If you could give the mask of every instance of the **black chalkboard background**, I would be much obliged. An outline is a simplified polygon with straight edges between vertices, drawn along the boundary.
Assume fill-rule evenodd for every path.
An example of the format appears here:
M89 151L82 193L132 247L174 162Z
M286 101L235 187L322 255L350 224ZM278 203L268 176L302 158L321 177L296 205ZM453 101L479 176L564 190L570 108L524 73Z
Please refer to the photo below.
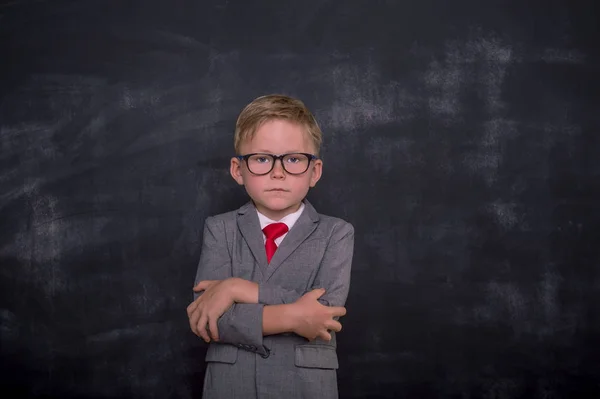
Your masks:
M239 207L247 198L227 173L235 120L242 107L257 96L275 92L301 97L314 112L323 127L325 176L309 197L319 211L353 222L357 232L352 286L343 331L339 336L340 390L342 398L600 398L600 234L600 152L599 5L592 1L338 1L2 1L0 11L0 317L2 398L199 398L202 387L205 345L188 330L186 312L199 254L204 217Z

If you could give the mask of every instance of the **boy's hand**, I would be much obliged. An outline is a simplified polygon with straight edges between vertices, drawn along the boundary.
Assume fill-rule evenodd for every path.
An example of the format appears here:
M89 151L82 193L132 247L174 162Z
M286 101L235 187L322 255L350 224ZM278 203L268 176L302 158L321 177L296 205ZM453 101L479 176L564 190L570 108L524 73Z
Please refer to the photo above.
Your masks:
M211 338L216 341L219 339L218 334L217 322L220 316L232 306L234 302L233 288L235 283L234 279L228 279L224 280L208 280L202 281L193 288L194 292L199 292L204 291L198 298L187 307L187 313L192 331L206 342L209 343ZM210 332L210 337L207 330L207 325Z
M305 294L294 303L292 304L294 317L294 326L293 331L297 334L306 338L309 340L313 340L318 337L327 341L331 340L331 336L328 330L339 332L342 327L340 323L332 318L346 315L346 309L343 307L331 307L322 305L318 300L326 291L320 287Z

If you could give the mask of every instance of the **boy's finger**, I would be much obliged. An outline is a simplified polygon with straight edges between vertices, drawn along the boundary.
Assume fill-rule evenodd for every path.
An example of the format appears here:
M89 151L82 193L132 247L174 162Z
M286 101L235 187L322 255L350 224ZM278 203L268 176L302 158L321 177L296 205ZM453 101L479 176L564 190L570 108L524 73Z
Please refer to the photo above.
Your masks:
M319 337L326 341L330 341L331 339L331 335L326 331L323 331L319 332Z
M325 292L325 289L321 288L317 288L310 291L307 295L313 299L316 300L322 296Z
M199 319L201 315L200 312L196 311L191 315L190 320L190 325L192 326L192 330L193 330L195 334L199 336L198 325Z
M189 319L189 324L191 329L194 334L198 335L196 329L196 323L193 321L191 317Z
M202 338L206 343L210 342L210 338L206 327L207 325L207 319L205 315L202 315L197 325L197 328L199 333Z
M331 307L332 315L332 316L337 317L345 316L346 314L346 308L344 307Z
M328 330L331 330L336 332L340 332L342 329L342 325L338 321L332 320L327 326Z
M202 280L204 281L200 281L194 288L193 286L193 291L196 292L203 291L210 287L214 281L215 280Z
M195 301L188 305L187 309L188 318L193 313L197 306L198 305L196 301Z
M210 336L214 341L218 341L219 337L218 338L218 333L217 320L219 319L212 317L209 321Z
M199 316L200 318L200 312L195 310L189 315L189 322L192 330L197 336L198 334L197 327Z
M202 328L199 324L198 327L198 334L201 339L206 343L210 343L210 338L207 331L208 331L207 328Z

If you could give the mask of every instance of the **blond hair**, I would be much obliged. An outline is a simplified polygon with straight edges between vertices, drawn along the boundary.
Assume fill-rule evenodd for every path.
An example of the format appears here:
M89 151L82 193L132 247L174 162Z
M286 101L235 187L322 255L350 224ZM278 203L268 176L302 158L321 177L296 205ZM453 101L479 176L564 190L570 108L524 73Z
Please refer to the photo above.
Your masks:
M255 99L244 108L237 119L234 137L234 146L236 154L240 155L240 147L245 140L252 139L257 130L265 123L269 121L278 119L297 124L303 127L314 145L315 153L318 156L322 140L322 132L313 115L302 101L288 96L276 94L262 96Z

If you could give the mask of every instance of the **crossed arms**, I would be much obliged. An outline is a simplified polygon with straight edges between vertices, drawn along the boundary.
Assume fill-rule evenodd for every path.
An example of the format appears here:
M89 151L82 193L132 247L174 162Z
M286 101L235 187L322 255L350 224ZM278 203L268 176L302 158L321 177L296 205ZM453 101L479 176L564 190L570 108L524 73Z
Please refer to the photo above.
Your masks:
M341 325L335 318L345 315L344 305L348 294L354 237L354 229L349 223L341 222L335 225L316 275L313 286L305 292L290 290L268 283L257 283L232 276L231 260L225 238L225 227L222 221L209 217L205 222L203 246L194 289L196 293L202 293L188 306L187 311L192 331L207 342L211 340L235 345L246 348L253 348L259 353L265 351L262 342L263 336L285 333L295 333L310 340L318 338L328 341L332 338L328 330L341 331Z

